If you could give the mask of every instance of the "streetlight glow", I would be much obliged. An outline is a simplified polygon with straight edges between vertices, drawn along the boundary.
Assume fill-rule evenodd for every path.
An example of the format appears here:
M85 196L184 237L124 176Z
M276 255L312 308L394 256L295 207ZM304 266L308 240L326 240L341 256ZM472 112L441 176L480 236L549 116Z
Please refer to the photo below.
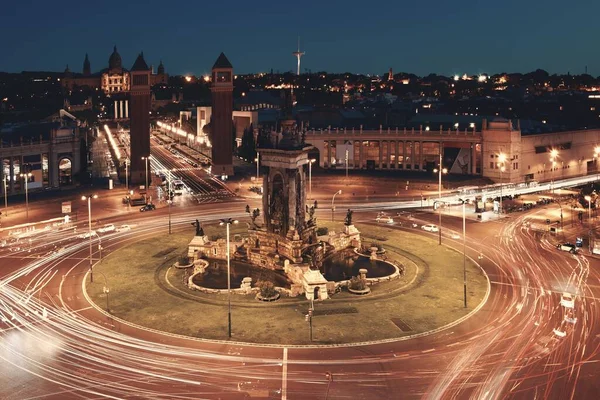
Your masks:
M228 337L231 338L231 283L230 260L230 224L237 224L239 221L231 218L220 219L220 226L226 225L226 243L227 275L228 299Z
M312 164L318 160L315 159L310 159L309 162L309 196L312 200Z
M92 240L91 217L91 200L98 198L97 194L91 194L86 196L84 195L81 197L82 201L87 201L88 205L88 226L89 232L88 230L89 240L89 262L90 278L90 282L93 282L93 275L92 252Z

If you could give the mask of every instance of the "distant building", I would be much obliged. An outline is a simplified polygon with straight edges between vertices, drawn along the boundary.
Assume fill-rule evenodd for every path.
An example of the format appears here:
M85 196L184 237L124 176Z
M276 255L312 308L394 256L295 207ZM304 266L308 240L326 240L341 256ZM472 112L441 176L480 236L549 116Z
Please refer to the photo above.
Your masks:
M0 183L6 178L6 190L9 195L14 194L25 193L25 179L28 179L27 186L28 191L37 189L68 186L74 183L74 176L80 172L81 164L83 131L88 128L81 127L80 121L64 110L60 111L40 122L12 125L4 125L0 130L0 158L1 162ZM0 184L0 193L4 194L4 184ZM26 178L20 175L32 173Z
M441 152L443 165L452 173L459 174L480 175L494 180L515 183L533 181L548 181L595 173L600 170L596 153L600 139L600 130L595 129L538 134L522 135L519 123L515 125L512 121L496 117L489 120L479 117L443 116L428 115L426 120L421 120L418 127L368 130L364 129L310 130L306 132L306 141L318 149L319 166L328 169L345 169L347 160L349 169L409 170L418 171L430 171L438 166ZM435 130L428 122L436 125Z
M85 56L82 73L75 73L71 71L67 64L62 80L62 86L68 89L72 89L76 86L83 87L88 87L92 89L101 89L107 94L130 91L131 83L130 72L122 66L122 60L115 45L113 51L109 58L107 67L96 73L91 73L91 64L87 53ZM168 82L168 76L165 71L165 68L161 60L157 73L151 73L150 78L150 85Z
M230 176L234 174L233 165L233 124L232 120L233 108L233 66L222 52L212 67L212 110L210 140L212 144L212 173L217 175Z
M150 156L150 123L149 118L151 102L150 87L150 81L151 71L144 59L142 52L138 56L131 69L130 114L130 166L131 182L137 184L146 183L149 172L149 164L146 158Z

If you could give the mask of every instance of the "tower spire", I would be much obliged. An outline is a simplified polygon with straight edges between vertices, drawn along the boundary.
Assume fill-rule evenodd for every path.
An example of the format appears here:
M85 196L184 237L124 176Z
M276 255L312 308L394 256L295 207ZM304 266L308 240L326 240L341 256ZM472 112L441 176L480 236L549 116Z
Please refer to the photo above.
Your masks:
M298 46L297 51L296 51L292 53L297 59L297 75L300 75L300 71L301 57L306 54L305 53L300 51L300 37L298 37Z

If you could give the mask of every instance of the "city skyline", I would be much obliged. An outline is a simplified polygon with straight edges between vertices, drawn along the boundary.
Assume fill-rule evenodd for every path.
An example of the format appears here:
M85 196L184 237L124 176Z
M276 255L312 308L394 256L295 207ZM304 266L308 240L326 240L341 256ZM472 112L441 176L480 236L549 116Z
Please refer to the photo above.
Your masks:
M144 51L148 63L157 66L161 59L170 75L202 75L208 73L215 57L222 51L230 59L236 73L268 72L272 69L280 72L295 71L297 60L291 53L297 49L297 40L300 35L300 48L304 53L301 70L374 74L382 74L391 67L396 72L407 72L422 76L431 73L443 75L513 72L528 72L540 68L552 74L583 74L600 75L600 54L586 50L593 46L594 27L586 25L570 26L563 21L576 21L581 9L563 9L558 1L552 0L541 9L514 1L506 2L500 11L468 1L460 5L435 2L424 5L389 5L366 12L351 2L342 6L309 2L301 9L276 3L255 9L248 4L234 2L228 14L221 13L217 5L191 5L165 12L163 3L149 2L134 20L128 17L129 13L109 13L114 9L109 2L100 9L95 5L74 3L62 9L39 2L35 8L16 3L7 6L0 20L0 33L12 39L6 43L5 54L11 55L0 60L0 71L15 72L38 70L62 72L67 64L73 72L80 72L85 54L89 54L93 73L105 68L113 45L117 45L125 67L129 68L140 51ZM587 6L586 15L600 11L600 4Z

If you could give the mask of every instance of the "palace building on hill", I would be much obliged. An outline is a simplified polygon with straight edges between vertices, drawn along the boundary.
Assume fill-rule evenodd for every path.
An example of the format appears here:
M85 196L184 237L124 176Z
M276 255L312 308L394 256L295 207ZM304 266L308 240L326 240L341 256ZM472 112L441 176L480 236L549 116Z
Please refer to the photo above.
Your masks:
M101 70L95 73L91 73L91 64L87 53L85 56L82 73L71 72L67 64L62 80L61 81L64 88L71 89L76 86L83 87L85 86L96 89L101 89L107 94L127 92L131 89L131 75L129 70L123 68L121 57L117 50L115 45L113 51L109 58L108 67ZM155 74L153 70L150 75L150 86L162 83L167 83L168 77L163 64L161 61Z

